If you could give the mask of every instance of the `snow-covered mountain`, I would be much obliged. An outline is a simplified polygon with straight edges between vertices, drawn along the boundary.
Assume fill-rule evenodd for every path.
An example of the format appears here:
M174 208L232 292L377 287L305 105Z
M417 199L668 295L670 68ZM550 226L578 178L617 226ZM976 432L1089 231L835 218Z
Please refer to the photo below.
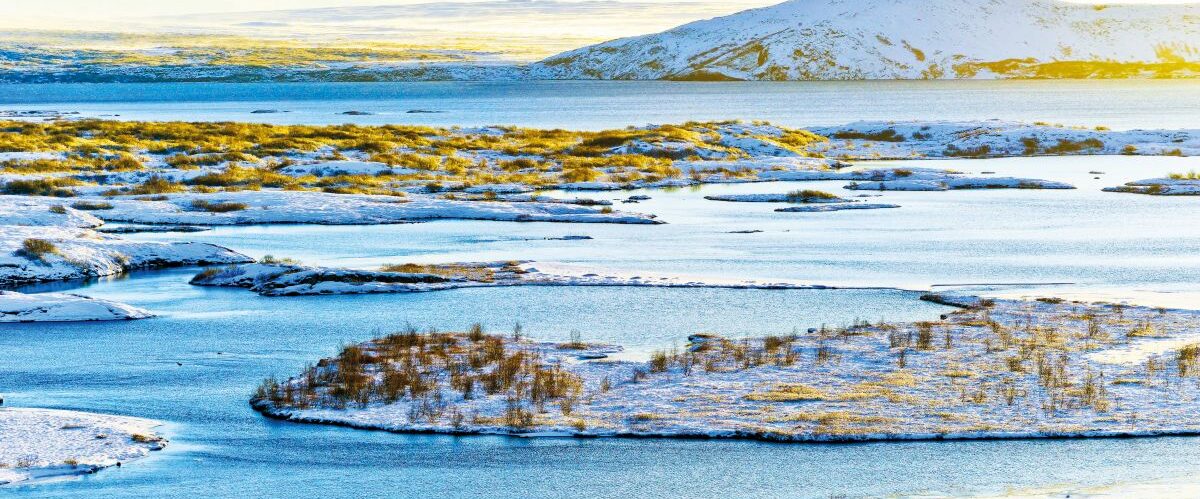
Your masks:
M592 79L779 80L844 79L993 78L1027 77L1042 78L1175 77L1200 75L1200 3L1165 5L1092 5L1050 0L791 0L775 6L744 11L729 16L691 23L662 33L621 39L570 51L544 60L530 68L534 78Z

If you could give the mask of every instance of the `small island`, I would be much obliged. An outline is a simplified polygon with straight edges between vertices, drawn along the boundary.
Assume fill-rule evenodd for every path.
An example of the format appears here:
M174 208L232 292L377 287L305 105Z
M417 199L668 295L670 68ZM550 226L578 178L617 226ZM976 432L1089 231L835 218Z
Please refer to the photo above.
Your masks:
M1051 298L1027 301L997 300L930 294L924 299L961 308L933 322L860 324L740 340L712 334L690 334L682 347L652 352L647 360L625 357L618 346L588 344L576 333L569 342L539 343L522 336L519 329L508 335L487 334L478 326L465 333L408 330L344 348L337 356L323 359L289 379L266 379L250 403L267 416L293 421L405 432L467 434L743 438L790 442L936 439L1139 436L1200 433L1194 416L1200 402L1189 389L1200 374L1200 312L1072 302Z
M24 408L0 408L0 476L0 486L96 473L102 469L145 457L151 452L163 449L168 442L153 430L162 423L144 419L71 411Z

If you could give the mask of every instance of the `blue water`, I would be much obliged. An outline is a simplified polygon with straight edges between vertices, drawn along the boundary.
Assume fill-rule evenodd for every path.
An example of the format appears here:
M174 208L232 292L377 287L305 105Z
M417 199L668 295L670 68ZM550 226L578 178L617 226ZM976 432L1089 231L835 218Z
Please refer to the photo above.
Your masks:
M866 193L871 201L902 205L901 209L821 213L774 213L776 205L764 203L727 203L704 200L705 195L737 193L781 193L810 187L853 197L859 193L842 189L846 182L822 182L713 185L670 192L643 191L653 199L637 204L615 204L618 209L653 213L668 224L657 226L526 224L469 221L366 227L286 226L235 227L194 234L143 234L128 237L145 240L198 240L235 248L256 257L271 254L329 266L371 267L388 263L523 260L566 263L632 273L653 272L736 279L789 279L818 284L926 289L934 285L978 283L1070 283L1080 288L1116 287L1190 293L1200 301L1200 224L1195 223L1196 199L1187 197L1155 197L1101 192L1101 188L1178 171L1200 170L1200 158L1115 157L1027 158L912 162L908 165L1065 181L1080 188L1066 191L1010 190ZM551 194L625 200L633 192ZM547 240L573 234L592 236L590 241ZM746 230L762 230L755 234L730 234Z
M861 317L911 320L933 318L946 308L917 301L917 293L893 291L787 291L609 288L524 288L472 289L426 294L291 298L262 298L242 290L198 288L185 283L195 271L175 270L89 284L81 292L118 299L156 311L161 318L128 323L3 326L0 330L0 387L10 405L66 408L140 416L169 421L172 444L164 454L80 481L18 490L35 495L127 497L194 494L202 490L220 497L326 495L345 498L361 487L377 487L391 496L426 497L445 494L520 496L536 477L528 472L553 474L560 481L572 476L596 492L620 487L637 468L620 468L655 459L663 451L710 454L714 444L678 442L531 441L511 439L402 436L267 422L245 404L249 392L263 376L292 374L314 359L332 354L344 342L364 340L407 324L459 330L478 320L494 331L505 331L518 321L532 337L564 341L574 329L593 341L619 341L639 350L679 344L693 331L722 331L737 337L849 322ZM782 448L732 443L729 447L743 453L742 466L754 465L753 450ZM554 482L545 482L541 491L552 496Z
M1184 475L1200 455L1195 439L922 443L851 445L787 445L725 441L519 439L492 437L411 436L275 422L261 417L246 405L247 394L261 377L294 373L309 361L333 353L341 343L364 339L408 321L418 325L457 328L478 320L501 332L519 320L530 335L563 340L571 329L583 330L586 338L654 348L681 341L688 331L726 331L737 335L787 331L826 322L843 323L862 317L908 320L933 317L946 309L917 301L916 293L893 291L784 291L611 288L517 288L460 290L433 294L265 299L241 290L197 288L185 284L193 271L174 270L94 283L80 291L130 302L162 314L158 319L127 323L4 326L0 331L0 385L10 404L94 411L168 420L172 445L154 457L74 481L13 489L6 493L36 497L452 497L807 496L999 492L1008 488L1070 483L1098 484Z
M577 330L588 340L618 342L638 352L680 344L689 332L713 331L736 336L770 334L862 319L917 320L935 317L946 309L916 300L918 292L872 289L820 291L618 288L523 288L475 289L426 294L266 299L242 290L198 288L185 284L196 269L179 269L87 283L42 286L34 290L66 289L148 308L160 318L128 323L0 326L0 390L9 405L83 410L160 419L173 443L155 457L74 481L3 490L0 495L39 497L724 497L731 496L796 497L1001 493L1014 489L1090 486L1191 476L1200 457L1198 439L903 443L851 445L787 445L725 441L520 439L491 437L412 436L275 422L261 418L245 404L250 391L262 377L291 374L344 345L410 324L452 330L480 321L491 331L508 331L517 321L533 337L556 341ZM1197 158L1083 158L929 162L924 165L1069 181L1081 187L1074 191L886 192L876 200L903 205L902 209L819 214L775 213L772 205L705 202L706 194L776 192L802 187L840 192L841 183L729 185L647 193L653 200L620 208L657 214L668 226L529 224L465 221L373 227L263 226L224 228L202 233L130 235L140 240L195 240L219 243L249 254L295 257L314 264L368 267L388 262L529 259L625 271L923 289L940 284L1011 282L1030 294L1068 288L1142 290L1200 301L1200 233L1195 200L1101 193L1101 187L1200 167ZM768 119L800 126L866 119L1019 119L1131 128L1200 128L1200 84L1189 82L902 82L766 84L600 83L541 83L58 85L0 85L0 109L51 109L143 119L258 120L283 123L394 122L473 126L494 123L592 128L693 119ZM361 118L336 114L353 108L379 113ZM547 240L569 234L590 234L591 241ZM284 109L292 113L250 115L254 109ZM408 109L441 110L440 114L407 114ZM596 198L624 198L632 193L600 194ZM1074 282L1048 289L1035 283Z
M837 125L859 120L900 120L923 119L1048 121L1076 125L1127 128L1200 128L1200 81L930 81L816 82L482 82L221 84L217 83L137 84L0 84L0 110L43 110L74 111L87 115L149 120L259 121L273 123L308 123L409 124L474 126L500 124L591 129L694 120L761 119L794 126ZM375 113L368 116L350 116L339 114L350 110ZM288 111L275 114L250 114L256 110ZM437 111L431 114L409 114L411 110Z

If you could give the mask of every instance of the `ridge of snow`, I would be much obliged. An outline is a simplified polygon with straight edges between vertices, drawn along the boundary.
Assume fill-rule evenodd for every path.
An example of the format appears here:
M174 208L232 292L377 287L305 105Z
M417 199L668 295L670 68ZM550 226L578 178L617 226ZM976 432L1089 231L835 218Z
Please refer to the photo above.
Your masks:
M161 450L167 442L152 431L162 423L145 419L72 411L25 408L0 408L0 465L0 487L9 484L45 480L57 477L90 474L107 467L119 465L123 462L144 457L152 451Z
M46 293L36 294L26 294L10 291L0 291L0 323L7 322L75 322L143 319L153 317L151 313L145 310L120 303L74 294Z
M1171 64L1200 62L1200 4L1162 5L1091 5L1051 0L937 0L923 3L903 0L792 0L774 6L748 10L723 17L690 23L661 33L619 39L562 53L530 66L530 75L535 78L586 79L706 79L792 80L992 78L1011 76L1014 67L1066 61Z

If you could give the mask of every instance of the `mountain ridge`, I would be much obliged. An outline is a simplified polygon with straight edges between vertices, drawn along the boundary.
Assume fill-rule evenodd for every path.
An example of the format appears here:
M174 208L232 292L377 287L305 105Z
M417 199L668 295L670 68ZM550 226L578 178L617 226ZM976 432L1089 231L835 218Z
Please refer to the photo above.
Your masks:
M918 3L910 0L791 0L774 6L757 8L717 18L689 23L660 33L618 39L569 51L543 60L530 67L532 77L552 79L799 80L992 78L1184 77L1200 75L1200 3L1149 5L1089 5L1050 0L944 0Z

